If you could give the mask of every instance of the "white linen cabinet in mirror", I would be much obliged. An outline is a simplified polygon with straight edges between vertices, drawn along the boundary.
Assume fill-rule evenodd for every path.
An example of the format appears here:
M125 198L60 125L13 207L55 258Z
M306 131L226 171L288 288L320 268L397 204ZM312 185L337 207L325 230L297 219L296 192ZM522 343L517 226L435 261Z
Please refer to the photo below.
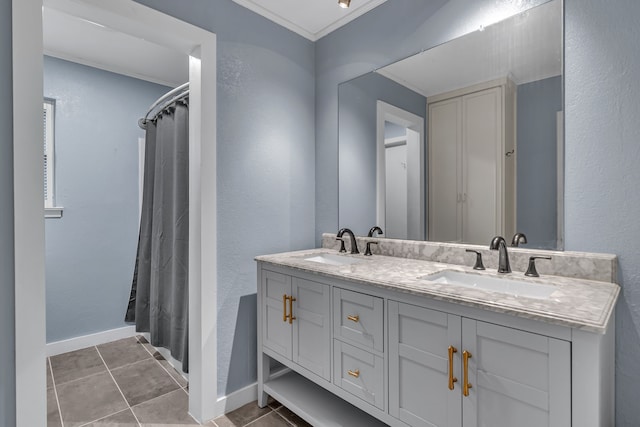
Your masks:
M504 78L428 98L429 198L429 240L487 244L494 235L511 236L515 231L515 88L509 79Z

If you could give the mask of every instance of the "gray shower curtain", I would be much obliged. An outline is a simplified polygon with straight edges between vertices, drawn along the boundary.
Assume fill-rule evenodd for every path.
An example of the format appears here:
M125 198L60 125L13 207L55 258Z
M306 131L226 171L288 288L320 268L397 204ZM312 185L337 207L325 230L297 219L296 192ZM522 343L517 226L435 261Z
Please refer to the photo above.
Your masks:
M146 130L144 180L139 242L129 304L125 318L126 322L135 322L137 332L149 332L152 345L169 349L173 357L182 362L183 371L188 373L188 234L189 230L188 213L188 163L188 107L185 102L180 102L166 109L153 121L148 121Z

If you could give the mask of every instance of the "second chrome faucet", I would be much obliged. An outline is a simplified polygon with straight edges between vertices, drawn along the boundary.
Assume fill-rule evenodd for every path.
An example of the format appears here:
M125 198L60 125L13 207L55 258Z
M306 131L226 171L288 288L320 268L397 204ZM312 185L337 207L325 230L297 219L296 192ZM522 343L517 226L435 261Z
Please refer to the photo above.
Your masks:
M360 253L358 249L356 239L354 234L350 229L346 228L341 228L338 232L335 239L343 241L343 236L345 233L349 235L351 243L351 254L358 254ZM346 248L345 250L344 245L343 243L341 246L340 252L346 252Z
M345 234L349 235L350 239L351 254L360 254L357 244L357 240L353 232L348 228L341 228L336 235L336 239L341 241L341 246L339 252L346 252L343 235ZM383 230L378 226L375 226L370 229L367 237L372 238L376 232L377 233L383 234ZM372 256L371 247L372 244L379 244L374 240L370 240L366 242L366 248L365 255Z
M511 273L511 269L507 250L507 246L504 238L500 236L495 236L492 240L489 247L490 250L498 250L499 252L498 273Z

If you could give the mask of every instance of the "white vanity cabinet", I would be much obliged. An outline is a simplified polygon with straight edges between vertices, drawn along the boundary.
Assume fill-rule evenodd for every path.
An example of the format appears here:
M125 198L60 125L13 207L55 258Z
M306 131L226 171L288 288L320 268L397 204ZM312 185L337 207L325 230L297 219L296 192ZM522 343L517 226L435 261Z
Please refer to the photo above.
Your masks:
M390 414L411 426L472 427L486 426L497 427L522 427L571 426L570 342L395 301L389 301L389 390Z
M266 270L262 277L261 291L263 304L261 322L262 326L263 346L295 363L327 381L331 380L331 355L329 343L331 330L330 303L330 286Z
M613 312L604 333L591 332L556 324L445 301L387 286L383 287L266 262L258 262L258 404L265 407L269 394L314 426L374 427L379 426L408 427L608 427L613 426L613 365L614 355Z

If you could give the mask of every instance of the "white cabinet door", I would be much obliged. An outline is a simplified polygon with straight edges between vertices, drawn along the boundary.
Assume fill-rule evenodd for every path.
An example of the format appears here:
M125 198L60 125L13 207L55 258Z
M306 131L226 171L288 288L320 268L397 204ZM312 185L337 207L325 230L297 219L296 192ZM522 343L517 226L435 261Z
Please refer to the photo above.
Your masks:
M461 425L461 387L462 381L460 369L461 346L460 342L461 318L454 315L389 300L389 411L391 415L413 427L457 427ZM453 355L453 377L458 380L452 384L453 390L449 386L449 345L457 351Z
M292 296L296 299L293 308L293 357L293 361L303 367L328 381L331 381L331 345L330 286L297 278L293 278Z
M428 141L429 155L429 216L428 214L429 224L428 236L430 240L450 242L462 239L461 218L461 194L457 184L461 181L462 129L462 109L460 97L429 104L429 137Z
M462 241L477 244L488 244L493 236L502 234L502 171L501 152L503 145L503 120L502 91L501 87L497 87L462 96L462 145L463 149L462 158L463 179L462 184Z
M571 427L571 411L570 344L565 341L482 322L407 304L389 301L389 414L413 427L515 427ZM456 351L452 357L453 390L449 386L449 359L448 349L451 345ZM465 381L470 385L467 397L463 393ZM463 360L465 351L469 356L466 368Z
M463 349L471 353L468 365L468 372L470 385L469 396L463 398L463 427L571 427L570 346L568 342L469 319L462 319Z
M290 276L264 270L263 271L261 288L264 307L262 313L262 325L263 345L290 360L292 356L292 327L284 316L288 313L288 302L282 298L291 295L292 283Z
M269 271L263 270L261 289L263 305L262 316L262 326L263 346L282 356L330 382L331 375L331 286Z

